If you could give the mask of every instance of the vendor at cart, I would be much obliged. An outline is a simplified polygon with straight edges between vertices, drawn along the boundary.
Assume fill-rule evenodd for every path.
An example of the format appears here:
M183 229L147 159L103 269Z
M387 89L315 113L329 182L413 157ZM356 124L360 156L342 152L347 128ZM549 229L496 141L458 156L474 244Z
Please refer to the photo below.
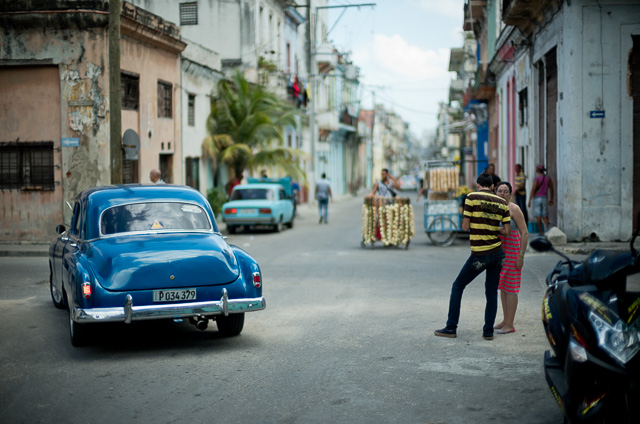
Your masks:
M391 198L396 196L396 191L401 187L396 178L389 173L388 169L384 168L381 172L381 180L376 181L373 185L372 191L369 196L378 196L387 198Z

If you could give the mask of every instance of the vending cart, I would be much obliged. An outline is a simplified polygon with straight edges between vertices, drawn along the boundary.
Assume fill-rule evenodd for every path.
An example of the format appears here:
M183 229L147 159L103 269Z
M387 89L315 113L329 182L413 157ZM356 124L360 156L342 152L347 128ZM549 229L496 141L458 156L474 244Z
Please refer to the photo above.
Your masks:
M385 246L392 246L408 248L410 241L413 237L415 232L414 216L413 207L409 198L398 197L388 198L376 196L366 196L362 208L362 235L361 246L370 245L372 248L378 240Z
M433 244L439 246L448 246L452 244L457 233L461 231L462 214L460 201L456 196L459 186L459 170L453 161L427 161L426 166L424 184L424 189L427 193L424 205L424 223L425 231Z

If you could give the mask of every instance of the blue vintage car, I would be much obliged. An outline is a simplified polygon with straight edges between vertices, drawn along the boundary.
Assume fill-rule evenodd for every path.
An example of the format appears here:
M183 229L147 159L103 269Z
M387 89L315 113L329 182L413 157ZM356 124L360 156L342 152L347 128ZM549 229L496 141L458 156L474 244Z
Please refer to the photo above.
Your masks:
M198 329L206 329L210 319L214 319L221 334L231 336L239 334L244 327L244 313L264 309L266 305L262 292L262 277L259 265L246 251L227 243L219 231L209 203L201 193L191 188L171 185L124 185L86 189L76 197L70 228L60 225L56 229L60 235L52 241L49 249L50 289L53 304L58 308L68 310L71 342L75 347L84 344L97 323L116 322L130 323L139 320L167 319L180 320L187 317Z
M270 183L255 182L259 180L249 179L249 183L235 186L230 197L230 201L224 204L222 208L222 218L226 225L229 233L233 235L238 227L269 226L277 232L281 231L284 225L290 228L294 226L295 211L294 202L290 194L291 190L290 182L288 187L282 184L269 182Z

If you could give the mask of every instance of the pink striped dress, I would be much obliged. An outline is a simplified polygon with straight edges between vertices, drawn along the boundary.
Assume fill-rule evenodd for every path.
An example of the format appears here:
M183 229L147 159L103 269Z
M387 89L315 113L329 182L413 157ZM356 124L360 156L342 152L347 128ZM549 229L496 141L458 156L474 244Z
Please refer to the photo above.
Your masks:
M521 270L516 269L516 264L520 249L521 237L519 231L516 229L511 231L510 236L505 237L501 236L502 246L505 254L505 258L500 275L499 286L498 288L510 294L516 294L520 292L521 278ZM512 219L512 228L516 228L513 221Z

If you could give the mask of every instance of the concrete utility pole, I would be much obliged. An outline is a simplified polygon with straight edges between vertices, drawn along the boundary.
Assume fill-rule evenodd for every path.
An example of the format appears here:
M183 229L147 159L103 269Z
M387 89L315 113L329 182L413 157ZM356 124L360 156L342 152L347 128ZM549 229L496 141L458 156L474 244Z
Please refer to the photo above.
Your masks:
M122 167L122 160L121 101L120 53L121 27L120 21L121 7L121 0L109 0L109 30L108 34L109 38L109 107L110 135L110 158L111 184L123 184Z

